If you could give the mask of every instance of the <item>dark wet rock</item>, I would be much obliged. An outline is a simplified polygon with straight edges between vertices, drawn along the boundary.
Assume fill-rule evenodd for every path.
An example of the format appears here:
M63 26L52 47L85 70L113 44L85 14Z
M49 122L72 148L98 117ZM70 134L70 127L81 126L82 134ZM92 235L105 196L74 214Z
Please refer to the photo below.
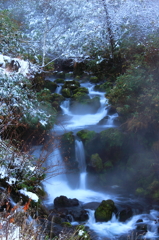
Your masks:
M61 137L61 145L62 149L61 153L63 158L65 161L66 166L69 170L73 171L78 170L78 162L76 161L75 150L75 137L73 133L74 132L70 132L63 134Z
M112 115L116 113L116 109L112 107L109 107L108 110L107 114L110 115Z
M102 222L106 222L110 220L111 220L112 216L112 214L116 212L116 209L115 205L113 201L109 199L110 200L103 200L96 210L95 211L95 217L96 221Z
M90 82L93 83L99 83L99 78L95 76L91 76L90 78Z
M56 90L57 86L57 84L56 83L49 80L45 80L44 83L44 88L46 88L50 90L52 92L54 92Z
M66 80L64 83L63 88L68 88L72 90L76 89L80 87L80 83L78 81L74 80Z
M133 216L133 212L130 206L126 206L124 210L123 208L119 213L119 221L121 222L125 222L126 221Z
M137 225L136 229L136 233L137 237L139 235L145 235L147 231L147 224L144 223L142 219L139 219L136 223L136 227Z
M61 197L56 197L54 200L54 206L57 207L68 207L77 206L79 205L79 201L75 198L71 199L66 197L67 196L59 196Z
M64 83L64 79L60 78L57 78L54 82L58 84L60 83L63 84Z
M68 210L69 214L73 217L74 221L81 221L79 222L84 221L88 220L88 217L89 219L88 213L84 208L80 207L75 207L70 210Z

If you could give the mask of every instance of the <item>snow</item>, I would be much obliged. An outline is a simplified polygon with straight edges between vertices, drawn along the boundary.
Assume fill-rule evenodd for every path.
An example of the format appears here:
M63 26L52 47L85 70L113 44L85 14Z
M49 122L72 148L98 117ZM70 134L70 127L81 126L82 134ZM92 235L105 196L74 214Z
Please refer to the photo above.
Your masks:
M24 76L25 77L33 77L37 72L39 73L41 71L39 67L37 65L33 64L27 60L25 60L18 58L14 58L1 54L0 55L0 72L3 74L9 75L8 76L13 74L12 68L10 71L7 67L7 63L12 63L10 62L14 61L14 64L17 66L18 70L17 72L14 72L14 74L20 74Z
M20 193L26 196L27 196L36 202L38 202L39 198L36 194L23 189L19 190Z

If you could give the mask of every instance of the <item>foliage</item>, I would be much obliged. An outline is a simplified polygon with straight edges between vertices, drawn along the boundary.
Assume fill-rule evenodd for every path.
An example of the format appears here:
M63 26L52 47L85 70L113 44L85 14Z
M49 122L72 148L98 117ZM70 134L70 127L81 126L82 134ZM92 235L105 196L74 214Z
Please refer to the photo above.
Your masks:
M91 160L90 163L93 168L94 168L96 172L101 172L103 169L103 165L102 160L97 152L96 154L92 154L91 156Z
M106 145L110 147L116 146L120 146L118 147L122 146L122 145L124 141L124 136L122 132L118 129L114 128L111 128L107 129L101 132L100 134L101 144L105 146Z
M1 106L0 113L2 126L6 123L5 128L9 122L10 127L11 125L17 127L21 124L26 124L30 127L35 128L40 128L45 129L49 128L54 124L56 113L49 103L45 102L39 102L35 92L30 88L31 84L31 81L21 75L13 74L8 77L0 74L1 86Z
M1 140L0 143L0 164L1 180L5 180L7 182L15 188L15 190L24 189L35 192L37 187L44 178L45 176L45 172L44 168L39 168L38 165L39 164L35 165L36 160L32 157L19 151L14 147L10 145L10 143Z
M145 45L143 53L134 55L134 59L132 63L129 67L124 74L118 77L113 88L107 93L107 97L109 98L109 102L115 106L121 117L126 122L125 126L128 131L137 131L148 128L150 125L157 126L159 121L159 98L158 94L159 86L157 76L158 72L159 56L159 52L158 45L154 43L149 46Z

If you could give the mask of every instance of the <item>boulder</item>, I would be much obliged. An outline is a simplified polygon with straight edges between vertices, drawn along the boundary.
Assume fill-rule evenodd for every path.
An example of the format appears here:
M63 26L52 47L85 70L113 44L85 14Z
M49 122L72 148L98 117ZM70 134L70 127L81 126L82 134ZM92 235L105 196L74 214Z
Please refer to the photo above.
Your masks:
M71 199L66 197L67 196L59 196L61 197L56 197L54 200L54 206L57 207L61 207L59 208L64 207L70 207L77 206L79 205L79 201L75 198Z
M66 88L62 89L62 95L67 98L70 98L71 96L71 92L69 88Z
M56 83L49 80L45 80L44 83L44 88L46 88L50 90L52 92L54 92L56 90L57 86L57 84Z
M72 208L72 209L68 211L71 216L72 216L74 221L79 221L79 222L88 220L89 216L88 217L88 212L84 209L81 207L76 207Z
M132 207L126 206L124 210L123 208L119 213L119 220L120 222L124 222L133 216L133 212L131 208Z
M116 212L116 208L114 203L113 201L109 199L110 200L103 200L96 210L95 211L95 217L96 221L101 222L106 222L110 220L111 220L112 216L112 214Z

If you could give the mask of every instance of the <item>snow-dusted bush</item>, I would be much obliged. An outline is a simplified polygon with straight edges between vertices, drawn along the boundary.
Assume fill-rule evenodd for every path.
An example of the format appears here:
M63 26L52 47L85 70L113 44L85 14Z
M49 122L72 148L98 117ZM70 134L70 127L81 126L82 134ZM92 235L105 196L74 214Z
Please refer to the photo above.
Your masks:
M0 139L0 179L6 181L9 185L13 185L16 189L23 189L31 191L35 191L36 187L39 186L40 182L44 179L45 175L45 168L39 167L41 165L36 161L40 161L27 154L23 153L21 153L7 142ZM35 197L33 193L31 197L29 194L22 192L23 194L28 195L34 200L37 201L39 197Z
M0 97L1 95L0 102L0 125L8 124L12 125L17 124L17 128L19 123L27 124L28 127L37 128L47 129L52 127L54 123L56 114L54 109L52 108L50 103L44 102L38 102L37 97L37 93L32 90L32 85L30 80L26 78L22 75L13 73L7 76L3 74L0 74Z

